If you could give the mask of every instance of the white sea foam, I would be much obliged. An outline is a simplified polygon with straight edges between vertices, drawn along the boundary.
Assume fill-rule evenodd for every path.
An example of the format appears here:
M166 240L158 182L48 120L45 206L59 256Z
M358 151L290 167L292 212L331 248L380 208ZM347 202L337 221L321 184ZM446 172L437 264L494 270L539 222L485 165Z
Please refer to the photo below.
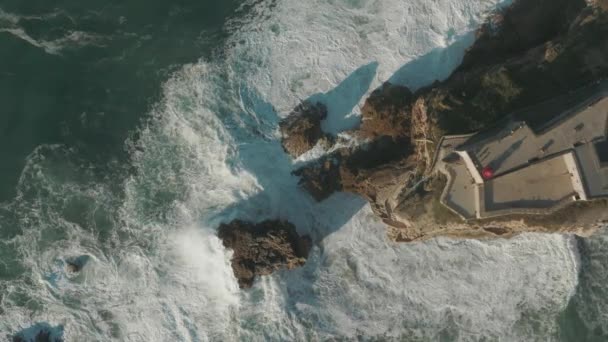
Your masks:
M29 35L23 28L16 27L14 28L0 28L0 32L8 33L32 45L45 51L46 53L54 55L60 55L62 51L67 48L76 48L84 46L93 46L91 45L102 47L104 38L97 35L79 31L71 31L61 38L53 40L45 40L41 39L37 40Z
M164 85L162 101L156 105L150 122L141 129L138 141L128 143L136 174L125 182L125 197L117 204L105 185L73 184L46 167L42 157L34 153L19 185L23 192L45 190L34 205L22 203L33 228L17 239L26 263L40 281L36 284L19 284L44 308L33 313L11 304L12 295L5 295L2 308L13 318L0 324L0 328L11 332L33 320L64 325L67 340L186 341L227 340L314 340L335 337L367 337L441 339L469 341L486 337L508 341L527 340L532 328L546 336L554 331L554 318L566 304L576 286L578 265L570 237L558 235L523 235L510 240L482 241L456 241L441 239L415 244L396 244L387 240L384 228L361 199L340 193L319 204L297 188L297 178L291 175L295 163L282 152L276 128L279 117L286 115L300 99L312 96L327 103L331 116L325 127L335 133L356 124L358 108L371 90L389 78L415 88L434 80L446 77L459 61L474 28L497 1L352 0L316 1L285 0L255 5L250 18L229 25L234 32L221 61L205 61L185 66ZM230 252L224 249L213 231L219 222L237 217L245 219L284 218L296 223L301 233L311 233L317 242L305 267L297 270L281 272L260 279L250 291L239 291L229 265ZM48 198L66 201L74 197L106 212L119 206L114 223L117 227L104 237L55 211ZM62 260L75 254L92 256L81 275L71 278L65 275ZM68 233L53 240L40 234L50 234L60 227ZM528 317L539 316L536 327ZM17 283L9 293L19 293Z
M330 130L337 131L346 128L344 122L352 125L352 120L338 120L351 115L350 109L355 105L355 111L362 102L365 92L390 79L415 89L436 80L445 78L460 62L464 50L472 41L474 31L488 10L507 3L494 0L460 1L441 0L432 2L424 1L382 1L372 0L350 1L346 0L330 1L315 0L311 1L282 1L277 3L270 16L264 21L252 21L241 30L242 34L234 38L236 47L232 50L241 63L247 63L247 77L254 78L256 87L283 115L291 110L300 98L307 98L316 93L340 92L329 98ZM374 62L380 63L376 68L367 66ZM356 79L346 79L351 74Z
M71 48L79 48L85 46L92 46L103 47L108 38L92 33L80 31L67 31L61 38L51 39L36 38L27 33L25 29L19 24L23 20L46 20L54 18L61 15L73 21L73 20L68 14L61 11L57 11L37 16L22 16L12 13L6 12L0 8L0 33L10 34L17 38L22 40L35 47L41 49L47 53L53 55L60 55L63 50Z

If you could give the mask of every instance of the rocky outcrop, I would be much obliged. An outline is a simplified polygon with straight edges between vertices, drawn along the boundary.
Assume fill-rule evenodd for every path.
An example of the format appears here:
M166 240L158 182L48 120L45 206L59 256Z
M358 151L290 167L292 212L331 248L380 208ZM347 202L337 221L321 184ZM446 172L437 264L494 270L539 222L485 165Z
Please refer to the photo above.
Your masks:
M66 271L70 274L74 274L79 273L88 262L90 258L88 255L80 255L82 256L68 258L66 259L65 264Z
M380 189L384 187L379 180L392 178L386 174L390 168L393 179L400 179L401 167L393 168L395 163L402 164L403 160L408 158L412 153L410 115L411 91L405 87L397 86L385 83L382 87L374 91L366 101L362 109L362 120L360 128L352 133L365 142L354 147L345 147L337 149L329 155L314 163L309 164L294 172L301 177L300 184L306 190L318 201L325 199L335 192L340 191L346 191L360 194L374 202Z
M321 201L327 198L334 193L343 190L341 175L344 170L341 167L342 156L340 151L320 159L320 160L294 171L295 175L300 177L299 185L307 191L316 201Z
M69 273L79 273L82 268L79 264L68 262L66 264L66 271Z
M395 139L401 137L410 137L410 108L412 100L412 93L408 88L401 86L393 85L387 82L378 89L374 91L366 101L361 110L362 119L360 128L356 133L360 136L365 138L372 139L384 136L388 136Z
M319 201L329 197L333 192L342 191L356 193L368 199L379 216L388 220L390 216L386 211L385 202L399 193L408 178L412 178L413 153L411 117L412 93L408 88L385 83L382 87L374 91L366 101L362 109L362 120L360 128L352 133L365 142L354 147L345 147L337 149L331 154L314 163L309 164L294 172L300 177L300 185Z
M311 239L307 236L300 237L291 223L284 221L264 221L257 224L238 220L219 226L218 236L223 242L224 246L234 251L231 263L235 275L241 288L248 288L252 286L256 276L268 275L280 269L293 269L305 264L311 245Z
M462 65L447 79L412 93L406 88L387 83L372 93L362 108L362 119L360 128L349 133L363 142L359 146L335 149L331 154L296 171L302 187L318 200L323 200L336 191L346 191L356 193L366 198L378 216L392 227L396 240L409 241L437 235L450 235L457 225L461 235L478 236L509 236L508 232L495 229L496 225L492 222L470 224L459 222L439 205L437 200L442 189L440 181L430 173L436 147L444 134L461 134L481 130L496 123L508 114L608 77L608 17L606 0L518 0L509 7L494 14L479 30L476 43L465 54ZM534 124L545 122L560 113L560 108L552 108L547 114L518 112L518 118ZM537 220L529 226L543 227Z
M478 31L475 44L467 52L462 63L459 67L457 72L466 70L503 61L544 43L568 31L570 25L586 5L585 0L524 0L520 0L507 7L494 13Z
M327 110L324 104L318 103L311 103L305 101L297 106L289 115L288 117L281 121L279 125L282 136L282 145L285 151L293 157L296 158L313 148L321 139L331 139L322 130L321 125L321 121L327 117Z

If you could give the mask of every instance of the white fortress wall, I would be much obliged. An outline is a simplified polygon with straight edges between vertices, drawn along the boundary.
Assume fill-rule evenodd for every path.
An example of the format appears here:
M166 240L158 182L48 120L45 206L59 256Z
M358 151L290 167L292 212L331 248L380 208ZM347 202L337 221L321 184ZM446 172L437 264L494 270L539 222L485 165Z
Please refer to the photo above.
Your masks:
M456 152L463 160L469 172L473 178L476 184L483 184L483 180L481 176L471 158L467 152L465 151L456 151Z
M585 190L583 184L581 175L573 152L569 152L564 154L563 158L566 165L568 169L572 183L573 188L576 192L581 200L587 200L588 198Z

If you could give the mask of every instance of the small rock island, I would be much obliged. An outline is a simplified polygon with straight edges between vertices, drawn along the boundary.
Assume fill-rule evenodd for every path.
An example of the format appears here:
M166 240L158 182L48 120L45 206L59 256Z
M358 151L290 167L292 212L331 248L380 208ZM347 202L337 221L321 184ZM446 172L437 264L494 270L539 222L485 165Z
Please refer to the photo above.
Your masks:
M280 269L292 269L304 265L312 243L308 236L299 236L294 225L286 221L274 220L264 221L257 224L238 220L219 226L218 235L225 247L233 251L232 268L241 288L248 288L252 286L256 276L267 275Z

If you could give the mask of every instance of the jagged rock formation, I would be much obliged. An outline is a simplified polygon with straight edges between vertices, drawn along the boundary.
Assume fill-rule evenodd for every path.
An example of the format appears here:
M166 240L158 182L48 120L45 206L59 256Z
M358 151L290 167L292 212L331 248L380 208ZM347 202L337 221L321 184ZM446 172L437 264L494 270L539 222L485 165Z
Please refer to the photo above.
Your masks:
M252 286L256 276L267 275L280 269L292 269L304 265L311 246L311 239L307 236L299 236L294 226L290 222L276 220L270 221L264 221L256 224L239 220L235 220L227 224L223 224L219 227L218 236L223 242L225 247L233 250L232 267L235 275L241 288L248 288Z
M321 125L321 121L327 117L327 110L324 104L318 103L310 103L305 101L300 104L290 113L288 117L281 121L279 125L282 136L282 145L285 151L293 157L296 158L313 148L321 139L330 139L322 130Z
M410 113L412 98L412 92L406 87L385 83L380 88L375 90L366 101L361 111L362 117L361 125L358 131L356 132L359 136L372 139L385 136L395 139L404 138L409 138L410 134L410 122L411 118Z
M300 185L319 201L337 191L346 191L360 194L369 201L376 214L391 226L391 235L398 240L408 241L436 235L481 236L509 236L517 230L496 227L492 222L480 222L473 224L459 222L436 203L445 181L430 173L436 146L443 135L469 133L490 126L512 112L560 95L608 76L608 1L562 0L518 0L509 7L494 14L478 31L476 42L466 53L461 66L447 79L412 93L407 88L386 84L372 93L362 109L362 120L360 128L350 133L364 141L360 146L337 149L331 154L294 172L301 177ZM559 108L553 108L545 113L520 113L520 118L530 122L545 122L561 112ZM544 224L542 219L526 218L529 223L529 230L570 230L575 229ZM510 225L503 222L501 227Z
M392 177L384 177L389 169L393 168L394 161L403 161L412 154L410 104L412 93L406 88L385 83L382 87L373 92L367 100L362 110L362 120L361 127L353 133L367 142L355 148L341 148L317 162L297 170L295 174L301 177L300 184L318 200L323 200L336 191L347 191L362 194L371 200L375 200L377 192L376 186L381 187L379 179L387 180Z

